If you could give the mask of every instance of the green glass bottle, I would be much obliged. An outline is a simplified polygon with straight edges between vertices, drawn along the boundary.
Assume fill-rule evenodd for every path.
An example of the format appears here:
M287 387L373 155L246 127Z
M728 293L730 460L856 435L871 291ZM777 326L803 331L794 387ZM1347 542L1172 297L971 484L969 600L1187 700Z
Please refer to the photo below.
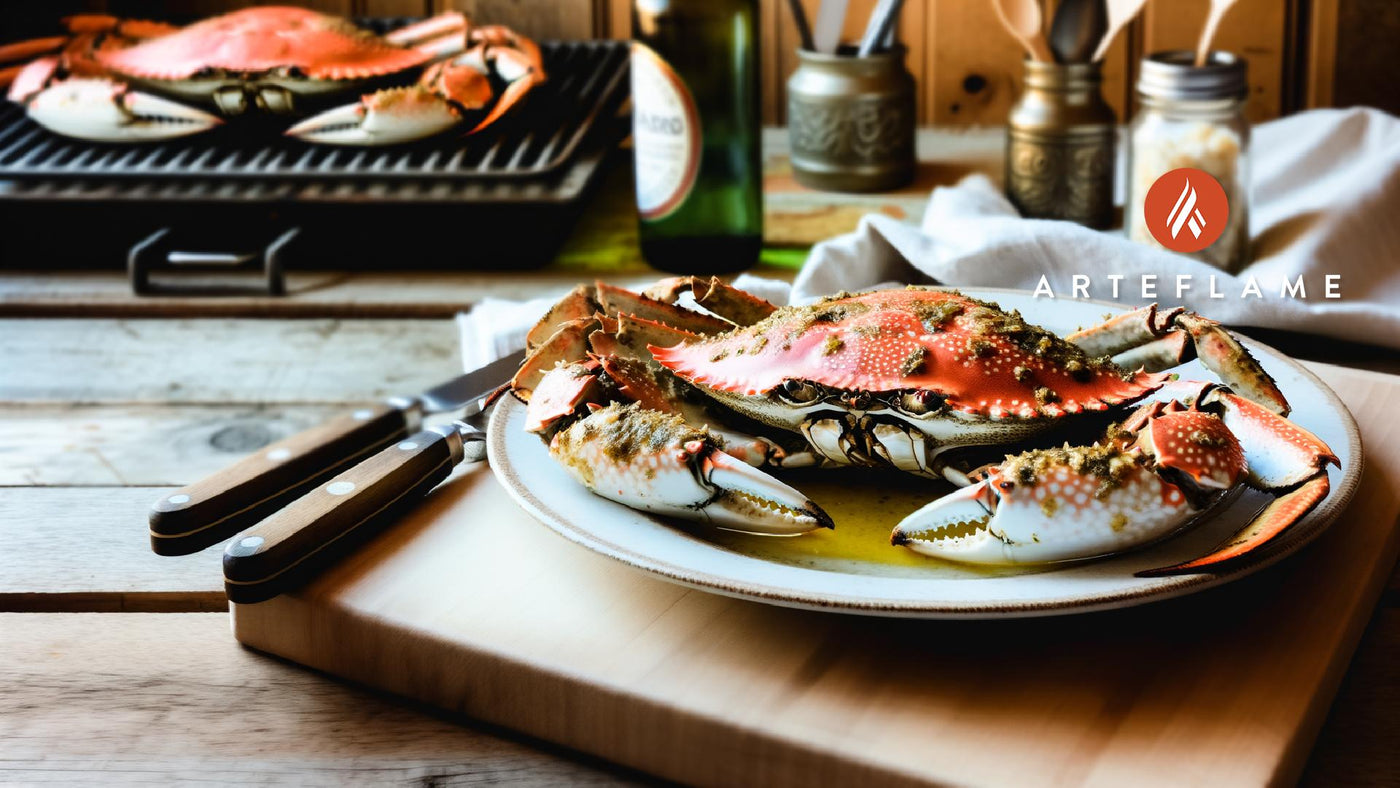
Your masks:
M633 137L641 250L647 262L658 269L680 274L730 273L748 268L757 261L762 240L762 179L757 0L635 0L633 7L633 45L631 63L634 120Z

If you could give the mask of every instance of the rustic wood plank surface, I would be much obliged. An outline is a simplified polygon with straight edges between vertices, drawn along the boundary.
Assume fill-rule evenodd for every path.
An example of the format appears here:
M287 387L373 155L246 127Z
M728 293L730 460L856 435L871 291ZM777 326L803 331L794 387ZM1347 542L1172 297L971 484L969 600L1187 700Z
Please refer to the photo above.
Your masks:
M0 490L0 542L7 546L0 554L0 611L48 610L133 611L226 610L220 564L223 548L211 548L195 555L175 558L154 555L147 544L145 515L153 502L171 487L25 487Z
M93 317L191 317L446 318L485 298L529 299L566 291L588 274L550 269L507 275L497 272L289 272L287 284L289 297L251 296L203 297L178 295L135 299L124 271L68 271L55 275L51 272L0 270L0 317L70 316ZM632 274L608 274L602 278L625 287L655 279L654 273L645 271Z
M0 762L0 784L69 784L268 783L306 785L422 784L625 785L642 779L564 751L395 701L244 650L229 635L226 614L42 614L0 614Z
M416 393L460 371L459 341L452 321L383 320L81 319L0 319L0 335L5 338L4 400L11 403L64 402L75 404L141 402L192 403L342 403Z
M0 486L182 486L219 470L266 445L326 421L350 409L349 402L372 402L354 390L346 391L347 404L313 405L98 405L94 406L42 405L0 408L0 433L8 437L0 447Z

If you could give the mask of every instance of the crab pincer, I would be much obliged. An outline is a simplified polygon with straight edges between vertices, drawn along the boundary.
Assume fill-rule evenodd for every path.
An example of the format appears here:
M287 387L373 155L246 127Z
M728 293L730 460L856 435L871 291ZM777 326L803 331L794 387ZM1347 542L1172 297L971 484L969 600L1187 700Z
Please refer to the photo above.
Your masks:
M1240 483L1279 495L1276 499L1238 533L1208 555L1176 565L1143 571L1139 575L1152 576L1208 571L1251 554L1301 518L1328 493L1326 465L1338 460L1321 440L1260 405L1212 384L1197 384L1189 405L1177 400L1147 402L1092 447L1035 450L1010 458L979 482L933 502L906 518L892 533L891 543L946 560L983 564L1041 563L1097 557L1152 543L1180 529Z
M550 453L577 479L596 494L638 510L707 523L723 528L767 535L795 535L834 526L829 516L802 493L722 451L710 433L691 427L678 416L650 411L636 405L613 404L600 408L556 433L550 442Z
M360 101L330 109L306 119L287 130L287 134L307 141L326 144L371 145L393 144L433 136L470 123L468 134L487 128L523 99L531 89L544 80L543 63L537 46L531 40L489 25L468 32L467 40L476 44L463 53L430 65L414 85L383 90L362 96Z
M207 112L131 88L124 83L101 77L63 77L58 58L49 57L32 61L19 72L10 87L7 98L26 107L30 117L48 129L67 136L102 142L126 142L172 138L205 131L222 123L219 118Z

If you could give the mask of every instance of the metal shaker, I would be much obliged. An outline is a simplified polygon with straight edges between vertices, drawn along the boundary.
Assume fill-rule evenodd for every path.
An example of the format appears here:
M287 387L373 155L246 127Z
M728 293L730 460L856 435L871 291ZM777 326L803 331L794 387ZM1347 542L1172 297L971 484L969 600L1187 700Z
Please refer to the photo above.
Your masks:
M1116 159L1116 115L1101 96L1102 73L1100 63L1053 63L1025 60L1024 90L1009 115L1005 168L1005 189L1009 199L1025 217L1070 220L1099 230L1112 226L1114 217L1114 174Z
M915 175L915 84L905 65L904 47L857 58L851 47L843 47L843 52L834 55L798 49L799 65L788 81L788 122L793 172L798 182L813 188L838 191L857 192L889 190L908 184Z

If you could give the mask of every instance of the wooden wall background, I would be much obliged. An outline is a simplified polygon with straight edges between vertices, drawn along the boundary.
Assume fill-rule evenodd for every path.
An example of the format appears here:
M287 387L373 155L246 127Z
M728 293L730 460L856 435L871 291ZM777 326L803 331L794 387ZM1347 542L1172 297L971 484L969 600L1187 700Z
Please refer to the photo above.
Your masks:
M1251 88L1248 115L1258 122L1307 107L1369 105L1400 113L1400 63L1395 47L1400 38L1400 3L1395 0L1240 0L1218 31L1217 46L1244 54L1249 59ZM996 20L988 0L906 0L899 32L909 50L908 63L920 86L919 117L924 124L987 125L1003 123L1020 83L1020 51ZM302 0L301 4L346 15L416 16L447 8L460 8L479 20L510 24L539 38L627 38L631 0ZM1150 0L1143 15L1110 50L1105 66L1105 94L1121 118L1131 114L1136 62L1144 52L1193 46L1209 0ZM48 23L62 12L85 9L148 17L196 16L251 4L234 0L63 0L28 4L6 11L16 28ZM760 0L765 118L772 123L784 122L785 80L795 67L796 35L784 0ZM851 0L846 33L857 37L875 0ZM820 0L802 0L813 17ZM1049 13L1058 0L1044 0Z

